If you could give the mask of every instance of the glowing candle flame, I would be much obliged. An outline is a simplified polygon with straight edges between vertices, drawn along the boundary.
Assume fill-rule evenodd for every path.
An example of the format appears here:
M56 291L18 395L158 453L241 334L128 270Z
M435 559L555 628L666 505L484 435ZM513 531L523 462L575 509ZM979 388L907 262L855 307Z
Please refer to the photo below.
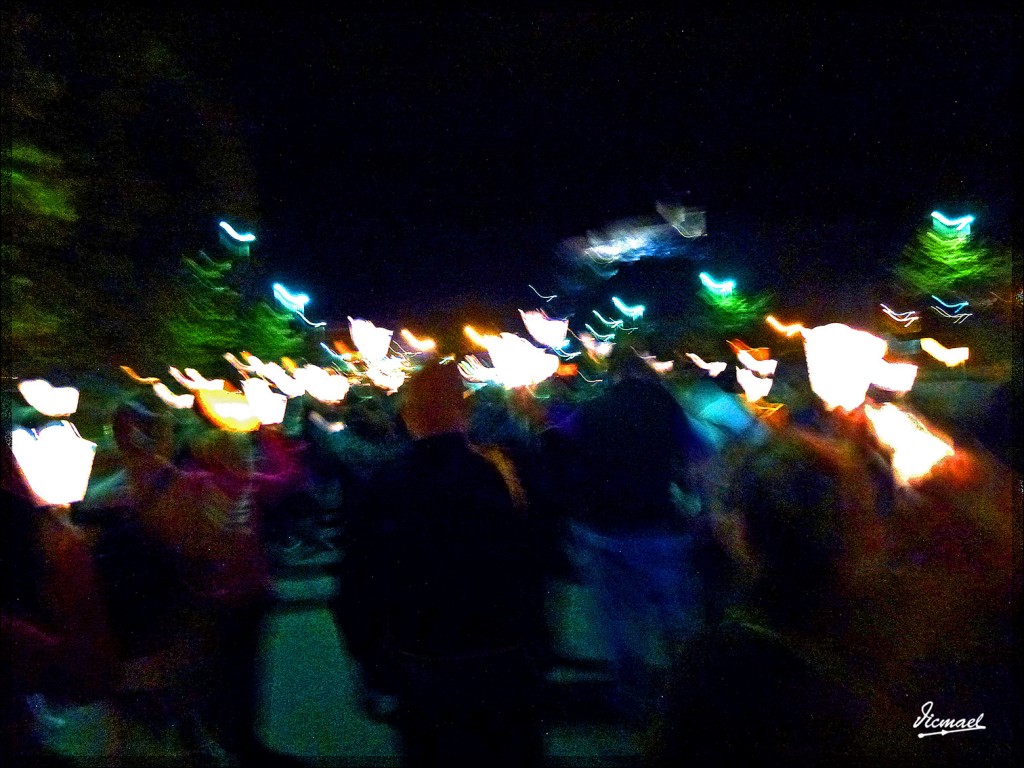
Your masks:
M221 379L211 380L207 380L193 368L186 368L184 375L176 367L170 367L168 372L181 384L192 391L209 390L224 390L226 382Z

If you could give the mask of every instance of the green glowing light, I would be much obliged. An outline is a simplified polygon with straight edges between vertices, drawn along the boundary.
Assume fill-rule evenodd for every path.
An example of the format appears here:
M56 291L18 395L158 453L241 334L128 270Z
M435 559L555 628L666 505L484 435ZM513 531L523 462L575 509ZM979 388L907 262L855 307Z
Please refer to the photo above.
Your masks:
M725 296L731 294L734 290L736 286L735 281L731 279L721 282L714 280L707 272L702 272L698 275L704 286L713 292L721 296Z
M225 221L221 221L219 225L227 234L237 241L244 243L249 243L255 241L256 238L254 234L249 233L241 234L237 232Z
M636 320L643 316L645 309L645 305L640 305L630 306L625 304L617 297L612 297L612 302L619 311L632 320Z

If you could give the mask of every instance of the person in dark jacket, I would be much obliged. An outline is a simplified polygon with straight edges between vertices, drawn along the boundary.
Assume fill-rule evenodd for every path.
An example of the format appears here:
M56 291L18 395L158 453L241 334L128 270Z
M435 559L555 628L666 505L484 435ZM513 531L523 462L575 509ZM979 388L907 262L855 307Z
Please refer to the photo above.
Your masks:
M690 484L687 473L691 453L699 444L685 413L645 360L627 347L611 364L605 391L583 405L566 428L565 450L573 456L569 477L573 500L569 530L569 551L583 585L593 593L614 677L609 703L617 716L633 726L641 726L653 718L658 705L657 683L668 669L673 648L695 633L703 620L702 581L694 566L699 549L699 531L675 500Z
M352 524L346 544L337 616L353 656L364 668L377 664L393 664L399 701L397 721L409 765L449 765L464 761L480 765L537 765L543 756L538 716L538 679L527 647L533 632L528 624L537 575L532 563L525 517L516 507L500 471L470 447L466 435L467 415L461 380L455 368L431 363L406 384L402 417L414 440L405 454L381 470L369 487L366 507Z

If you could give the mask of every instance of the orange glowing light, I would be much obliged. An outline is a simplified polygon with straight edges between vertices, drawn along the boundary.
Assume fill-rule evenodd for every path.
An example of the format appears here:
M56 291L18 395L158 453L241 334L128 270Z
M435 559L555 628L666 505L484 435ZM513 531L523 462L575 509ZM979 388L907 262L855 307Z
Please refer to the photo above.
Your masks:
M801 332L805 327L797 323L789 324L784 324L771 315L766 316L766 322L777 331L789 337L791 337Z

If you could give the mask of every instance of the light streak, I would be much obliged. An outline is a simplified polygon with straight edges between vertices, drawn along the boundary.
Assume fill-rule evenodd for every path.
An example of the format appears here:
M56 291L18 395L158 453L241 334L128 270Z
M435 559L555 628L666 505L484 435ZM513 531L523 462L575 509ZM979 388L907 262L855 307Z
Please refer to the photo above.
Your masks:
M692 360L696 365L702 369L707 371L712 378L716 377L722 373L727 367L727 363L723 362L706 363L701 357L693 353L686 353L686 356Z
M25 401L36 410L45 415L54 417L71 415L77 411L79 400L79 391L73 387L54 387L47 381L43 379L22 380L18 384L18 389Z
M602 334L598 332L589 324L585 324L585 326L593 337L598 340L602 342L607 342L614 338L615 333L606 334Z
M953 320L955 324L960 324L969 317L973 315L973 313L960 313L953 316L940 307L930 306L931 309L942 316Z
M293 294L279 283L273 283L273 292L276 299L289 310L302 313L305 306L310 300L309 296L304 293Z
M611 328L620 328L624 325L624 321L620 319L612 320L605 319L596 309L591 311L602 323Z
M645 309L645 305L638 305L630 306L625 304L617 297L612 296L611 301L620 312L631 320L636 320L640 318L644 315Z
M772 315L768 315L766 318L766 322L776 330L790 338L800 332L805 328L801 324L795 323L786 325L782 323Z
M256 238L254 234L249 233L241 234L236 231L225 221L221 221L219 225L227 234L237 241L245 243L249 243L255 241Z
M546 296L542 294L532 285L528 284L528 287L540 298L547 302L549 302L557 297L557 295Z
M428 338L420 339L407 329L401 329L400 334L413 349L422 353L435 351L437 346L435 340Z
M231 353L225 353L223 357L228 362L237 370L240 372L253 372L256 370L254 366L250 366L246 365L239 360Z
M700 272L699 277L704 286L717 295L724 296L731 294L734 290L736 286L735 281L731 279L719 282L715 280L706 272Z
M66 505L81 501L84 497L87 489L97 445L81 437L74 425L66 420L47 426L37 431L19 428L13 431L11 437L11 448L18 467L35 497L38 505Z
M953 367L964 364L969 358L969 347L950 348L946 348L936 340L932 338L922 338L920 341L920 346L922 350L949 367Z
M937 463L955 453L953 445L933 434L919 419L892 403L885 403L880 406L866 404L864 411L879 441L893 450L892 465L896 477L904 483L928 475Z
M470 325L466 325L463 330L464 334L477 346L483 349L487 349L487 336L482 335L476 331L474 327Z
M316 411L311 411L308 419L326 431L332 433L344 430L346 428L344 422L338 421L336 422L328 420Z
M207 380L193 368L186 368L184 375L176 367L170 367L169 372L178 382L190 390L194 391L201 390L224 390L226 382L222 379Z
M254 413L247 397L243 393L201 389L196 392L196 402L201 412L213 423L218 427L227 431L242 432L251 432L257 430L260 425L260 420Z
M122 365L118 368L133 380L138 383L148 385L156 384L161 380L157 377L140 377L134 370L134 369L126 365Z
M177 409L191 409L195 403L195 395L189 394L175 395L166 385L158 381L152 385L154 393L166 404L171 407Z
M950 220L938 211L933 211L930 216L935 219L945 226L959 231L970 225L976 218L972 215L966 215L957 219Z
M578 372L578 375L585 381L590 384L597 384L602 382L605 380L601 379L592 380L588 378L582 372Z
M530 335L541 344L554 350L561 349L567 345L568 320L549 319L542 311L534 311L524 312L521 308L519 312L526 328Z
M958 313L970 304L967 300L956 304L948 304L935 295L930 296L945 308L950 309Z
M806 360L811 388L830 411L840 407L851 412L863 403L868 389L879 368L879 364L886 352L888 346L884 340L864 331L854 329L843 324L834 323L804 330L803 334Z
M916 310L910 310L902 313L896 312L883 303L880 305L885 313L896 322L900 323L907 327L915 321L920 319Z

